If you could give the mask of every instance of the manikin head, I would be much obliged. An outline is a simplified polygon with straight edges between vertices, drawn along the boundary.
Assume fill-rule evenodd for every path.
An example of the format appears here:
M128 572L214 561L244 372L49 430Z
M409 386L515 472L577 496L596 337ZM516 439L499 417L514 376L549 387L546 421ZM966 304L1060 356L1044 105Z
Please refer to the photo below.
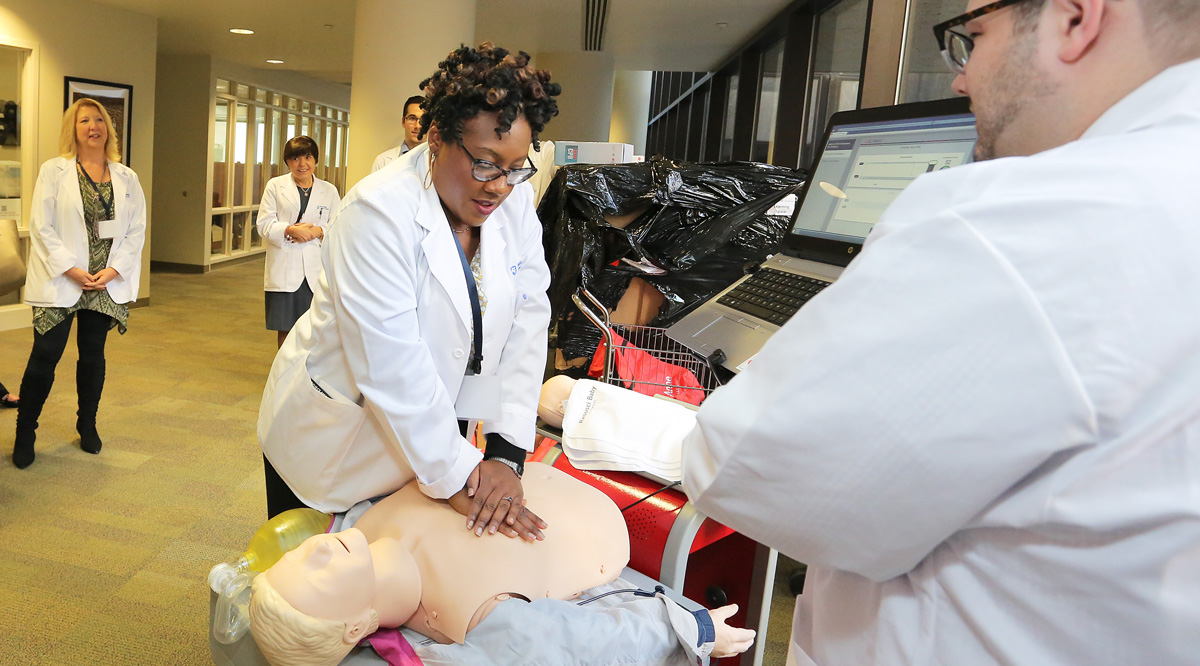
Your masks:
M1200 57L1200 4L1192 0L1023 0L1001 4L986 0L969 0L966 8L969 12L997 5L996 9L952 29L974 42L968 61L953 83L955 91L971 98L979 134L976 159L1035 154L1078 139L1104 112L1135 89L1170 66Z
M394 539L382 539L369 545L361 531L351 529L342 532L311 537L254 580L249 610L253 636L267 660L275 666L333 666L340 662L353 647L381 626L400 626L417 610L421 592L420 577L413 557Z
M569 398L577 380L564 375L556 375L545 381L540 393L537 414L551 427L561 428L565 412L563 403Z

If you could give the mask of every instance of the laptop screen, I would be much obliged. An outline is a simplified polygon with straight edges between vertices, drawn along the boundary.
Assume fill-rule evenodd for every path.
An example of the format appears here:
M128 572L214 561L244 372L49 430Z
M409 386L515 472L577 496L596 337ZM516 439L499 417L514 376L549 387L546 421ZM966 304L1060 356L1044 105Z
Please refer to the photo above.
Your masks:
M976 138L973 115L969 113L839 124L835 119L791 231L791 235L861 244L886 209L909 183L922 174L959 165L971 161Z

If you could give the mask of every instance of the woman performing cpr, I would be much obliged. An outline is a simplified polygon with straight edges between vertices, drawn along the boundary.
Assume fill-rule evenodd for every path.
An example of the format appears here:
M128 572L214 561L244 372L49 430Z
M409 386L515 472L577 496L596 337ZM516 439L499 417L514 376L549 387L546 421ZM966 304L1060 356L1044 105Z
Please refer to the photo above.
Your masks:
M527 448L532 446L537 402L545 361L549 307L546 291L549 280L529 179L535 171L526 156L546 123L556 112L560 86L549 81L549 73L529 67L527 53L510 53L486 43L475 49L464 46L454 51L422 85L425 92L422 132L429 140L398 159L399 165L367 176L349 192L323 247L323 270L309 311L300 318L275 359L260 408L258 432L267 465L268 514L306 505L325 511L342 511L361 500L391 493L415 478L424 494L442 500L462 492L468 530L538 539L546 524L524 505L520 476ZM483 454L465 437L481 421L488 444Z

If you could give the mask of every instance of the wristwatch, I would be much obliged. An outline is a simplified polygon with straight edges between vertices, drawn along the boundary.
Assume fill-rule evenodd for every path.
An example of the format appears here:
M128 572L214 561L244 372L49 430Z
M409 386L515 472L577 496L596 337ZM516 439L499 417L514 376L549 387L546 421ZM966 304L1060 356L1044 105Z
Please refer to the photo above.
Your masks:
M520 463L500 457L496 456L489 457L485 456L484 460L489 460L499 462L507 466L512 469L519 479L522 478L524 464Z

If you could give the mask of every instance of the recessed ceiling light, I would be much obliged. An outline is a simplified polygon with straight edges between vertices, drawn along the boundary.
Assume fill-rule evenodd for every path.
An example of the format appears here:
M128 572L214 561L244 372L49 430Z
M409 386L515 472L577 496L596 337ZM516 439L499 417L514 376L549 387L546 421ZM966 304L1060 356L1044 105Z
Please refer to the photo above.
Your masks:
M241 28L231 28L229 32L240 35L250 35L255 34L253 30Z
M719 28L717 29L723 29L727 28L729 24L726 22L717 22L715 26Z
M275 59L269 59L265 61L270 64L283 64L284 62L283 60Z

